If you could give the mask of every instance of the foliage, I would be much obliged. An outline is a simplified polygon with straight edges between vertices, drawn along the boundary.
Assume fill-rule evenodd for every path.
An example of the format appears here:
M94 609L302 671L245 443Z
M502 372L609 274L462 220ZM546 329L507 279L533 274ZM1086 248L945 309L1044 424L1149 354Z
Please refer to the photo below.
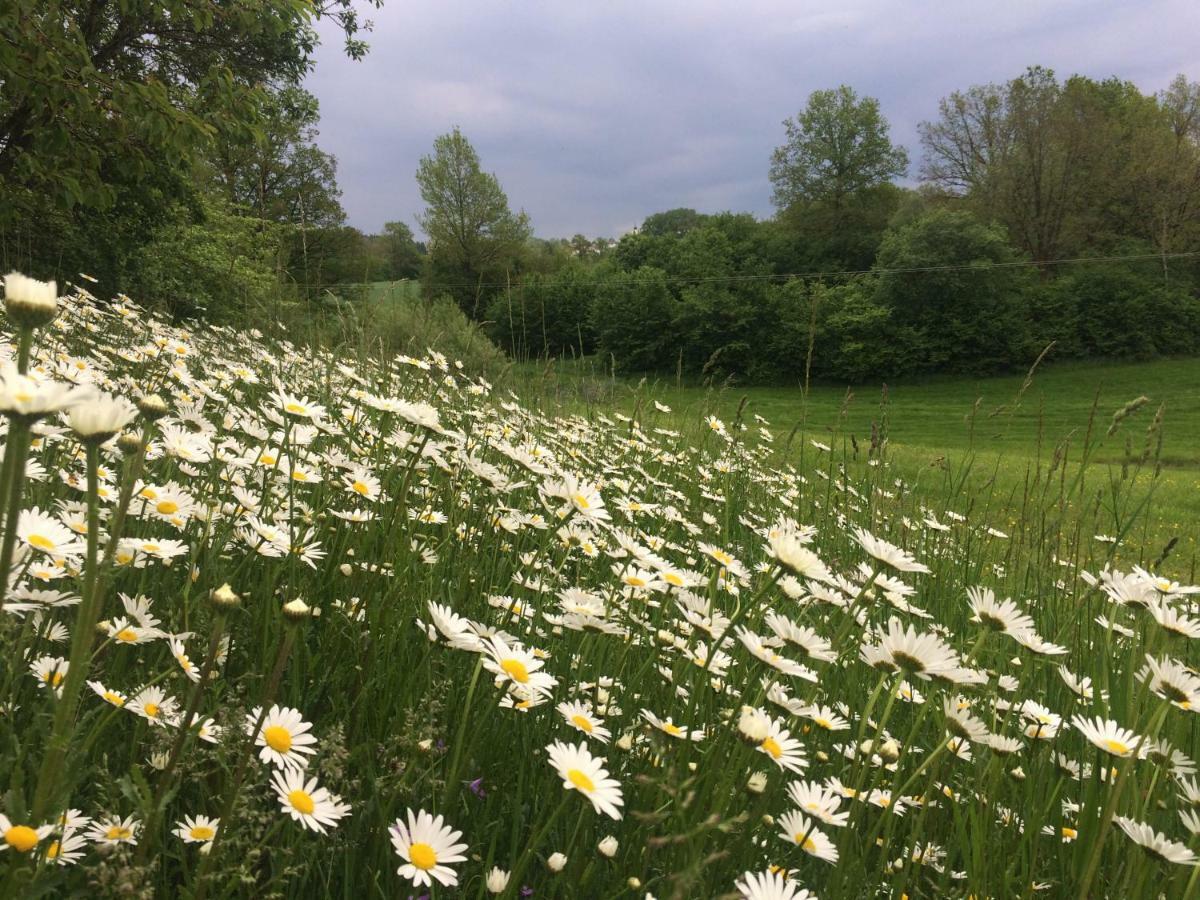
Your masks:
M1027 346L1025 296L1030 273L1014 263L1021 262L999 227L983 225L965 211L936 210L884 236L877 263L881 271L874 298L878 305L890 311L893 341L900 348L899 371L992 373L1021 358Z
M683 344L674 330L678 303L668 286L667 273L660 269L644 266L630 272L623 272L613 276L608 284L600 283L591 311L591 322L602 361L624 372L651 371L666 371L674 365L677 351Z
M529 220L524 213L514 214L496 176L482 170L478 154L464 135L457 128L435 140L432 155L422 157L416 177L426 209L418 219L429 239L430 271L434 289L451 294L472 318L477 318L488 305L483 301L488 280L502 277L512 265L521 246L530 235Z

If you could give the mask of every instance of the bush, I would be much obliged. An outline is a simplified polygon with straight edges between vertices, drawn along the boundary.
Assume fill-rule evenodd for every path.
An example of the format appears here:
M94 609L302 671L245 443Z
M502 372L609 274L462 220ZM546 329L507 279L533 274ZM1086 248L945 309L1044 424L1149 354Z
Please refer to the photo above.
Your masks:
M895 337L903 340L899 371L984 374L1006 368L1023 354L1028 344L1026 295L1032 274L1020 266L995 266L1019 261L1000 226L984 225L967 212L937 209L885 234L877 261L878 270L919 270L880 275L874 301L890 310Z
M674 330L677 304L668 286L666 273L659 269L644 267L632 272L618 272L597 283L597 291L592 310L591 324L596 336L598 350L607 362L610 358L621 371L666 371L675 364L681 340Z

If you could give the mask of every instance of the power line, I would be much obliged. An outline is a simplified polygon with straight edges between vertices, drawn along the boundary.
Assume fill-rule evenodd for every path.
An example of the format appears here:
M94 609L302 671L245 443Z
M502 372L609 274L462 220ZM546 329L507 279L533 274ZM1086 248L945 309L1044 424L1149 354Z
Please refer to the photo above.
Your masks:
M1174 253L1151 253L1101 257L1075 257L1044 261L1020 260L1006 262L955 264L884 269L834 270L805 273L784 273L708 276L668 276L664 281L669 284L731 283L754 281L814 280L818 279L867 275L896 275L959 271L976 271L1011 268L1025 268L1095 263L1174 260L1200 257L1200 250ZM449 282L433 281L428 285L435 288L462 288L507 287L510 282ZM370 285L395 282L338 282L313 284L310 288L326 288ZM609 279L602 282L605 287L635 286L643 282L638 279Z

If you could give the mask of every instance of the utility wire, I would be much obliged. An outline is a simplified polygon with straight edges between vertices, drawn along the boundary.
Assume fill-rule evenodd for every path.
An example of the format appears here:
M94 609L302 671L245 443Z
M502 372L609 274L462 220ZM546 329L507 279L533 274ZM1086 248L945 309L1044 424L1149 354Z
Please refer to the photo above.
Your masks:
M885 269L835 270L817 272L707 276L668 276L664 281L669 284L731 283L736 282L806 280L867 275L897 275L960 271L979 271L992 269L1023 268L1096 263L1175 260L1200 257L1200 251L1170 253L1152 253L1102 257L1076 257L1044 261L1018 260L1009 262L956 264ZM432 288L460 288L508 287L510 282L478 282L474 281L448 282L429 282ZM342 282L313 284L310 288L326 288L368 285L399 282ZM607 287L635 286L642 283L640 279L608 279L602 284ZM401 279L417 282L421 279Z

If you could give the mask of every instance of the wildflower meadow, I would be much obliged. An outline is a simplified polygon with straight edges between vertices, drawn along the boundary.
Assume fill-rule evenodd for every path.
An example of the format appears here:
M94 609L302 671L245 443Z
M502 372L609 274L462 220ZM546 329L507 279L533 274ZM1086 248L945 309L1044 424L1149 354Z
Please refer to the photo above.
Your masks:
M0 484L3 668L0 683L0 897L241 897L850 898L1194 897L1199 882L1200 784L1196 774L1200 617L1189 561L1137 540L1153 499L1163 412L1141 429L1126 467L1092 466L1095 448L1126 443L1137 402L1081 421L1075 450L1028 475L1022 491L993 490L941 503L935 489L916 490L883 439L851 445L849 435L791 433L759 418L682 417L641 386L630 410L551 415L439 353L384 358L295 344L252 328L172 325L125 297L100 297L11 274L6 280L0 404L6 428Z

